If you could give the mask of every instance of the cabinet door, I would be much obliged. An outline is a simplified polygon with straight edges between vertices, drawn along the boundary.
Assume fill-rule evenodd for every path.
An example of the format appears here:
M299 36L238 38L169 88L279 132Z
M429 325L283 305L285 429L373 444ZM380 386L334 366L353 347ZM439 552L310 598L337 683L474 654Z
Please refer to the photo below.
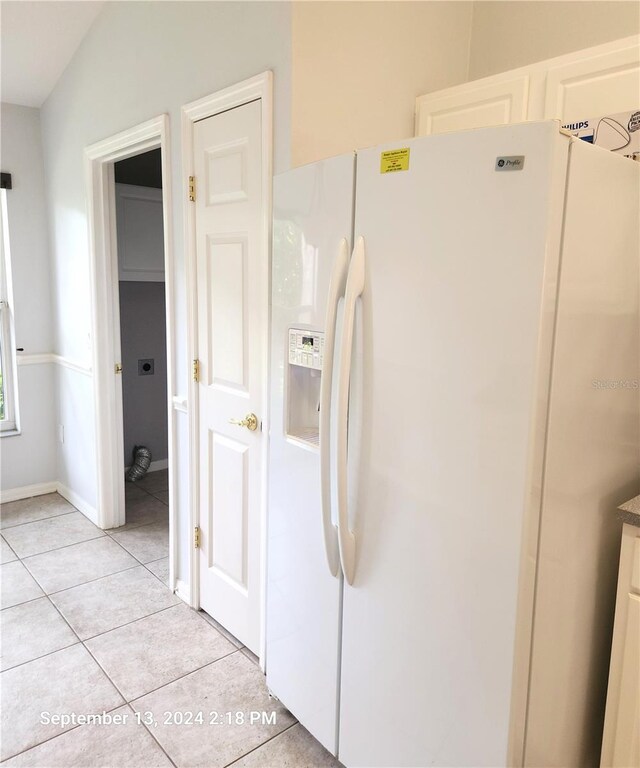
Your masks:
M418 97L416 101L416 135L421 136L531 120L560 119L563 123L639 109L640 105L640 37L634 36L544 61Z
M640 599L639 595L628 594L628 609L622 664L613 753L612 767L623 768L640 765Z
M420 97L417 101L417 114L416 135L422 136L525 121L527 117L527 106L529 86L529 75L491 82L472 83L467 86L448 89Z
M634 526L626 523L623 527L614 625L601 759L601 768L627 768L640 765L640 541L640 530Z
M611 50L599 55L587 55L577 60L563 62L549 68L547 75L544 114L544 119L557 118L564 122L634 110L640 108L640 44L638 38L629 38L612 45Z
M164 281L164 243L162 193L161 189L125 184L116 184L116 219L119 277L119 281Z

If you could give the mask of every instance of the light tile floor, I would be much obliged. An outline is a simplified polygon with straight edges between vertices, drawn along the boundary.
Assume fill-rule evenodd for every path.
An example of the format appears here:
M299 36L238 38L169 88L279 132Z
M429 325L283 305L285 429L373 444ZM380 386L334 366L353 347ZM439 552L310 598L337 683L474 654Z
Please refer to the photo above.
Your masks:
M338 764L276 700L270 699L255 656L206 614L193 611L168 590L168 519L166 473L152 473L134 486L127 485L127 525L103 533L57 494L5 504L0 510L0 566L2 578L0 680L2 713L0 755L4 765L50 768L138 768L191 767L222 768L340 768ZM81 724L55 722L51 716L100 714L107 711L112 722Z

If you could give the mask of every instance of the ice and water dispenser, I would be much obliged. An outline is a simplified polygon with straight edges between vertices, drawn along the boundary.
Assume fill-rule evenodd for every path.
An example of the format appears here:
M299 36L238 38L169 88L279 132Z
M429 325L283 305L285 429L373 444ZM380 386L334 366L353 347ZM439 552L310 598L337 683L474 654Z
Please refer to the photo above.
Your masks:
M288 332L288 389L286 423L286 431L289 437L308 445L318 446L319 440L320 383L324 349L324 333L291 327Z

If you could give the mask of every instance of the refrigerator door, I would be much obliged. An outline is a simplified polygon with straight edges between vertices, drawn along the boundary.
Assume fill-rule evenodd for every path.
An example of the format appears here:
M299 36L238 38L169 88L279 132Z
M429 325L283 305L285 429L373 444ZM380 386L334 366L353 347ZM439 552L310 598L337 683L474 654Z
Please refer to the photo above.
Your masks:
M613 762L607 738L600 762L601 744L620 549L620 523L613 510L623 499L633 497L640 489L640 434L638 388L640 377L639 278L640 228L640 164L574 139L571 146L554 352L538 562L535 617L524 766L568 766L625 765L625 761ZM640 724L636 707L636 730Z
M358 153L354 238L365 238L366 271L359 315L362 328L355 336L352 377L360 382L359 427L349 417L349 527L354 536L353 584L344 586L339 759L349 768L380 766L503 766L507 761L519 570L527 490L529 444L535 401L539 335L546 287L557 275L545 273L545 252L557 251L558 236L550 225L550 201L563 193L568 141L552 122L495 128L411 140ZM525 156L519 169L504 171L499 159ZM399 149L409 153L382 154Z
M327 299L336 261L343 258L345 273L350 250L353 213L354 155L347 155L296 169L274 178L274 221L272 283L271 406L270 432L266 668L268 687L320 742L335 755L337 747L340 623L342 580L337 561L337 531L329 521L327 536L335 535L335 560L331 569L325 547L321 498L320 456L318 446L311 443L292 421L297 398L304 397L307 384L318 398L310 404L319 423L320 373L288 364L290 328L324 331Z

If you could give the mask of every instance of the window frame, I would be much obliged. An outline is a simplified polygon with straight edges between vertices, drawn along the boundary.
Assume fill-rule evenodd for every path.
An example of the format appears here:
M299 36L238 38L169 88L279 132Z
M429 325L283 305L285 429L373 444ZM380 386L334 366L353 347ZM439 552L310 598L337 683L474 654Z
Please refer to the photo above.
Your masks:
M20 434L19 420L17 367L11 261L8 222L7 190L3 188L0 192L0 342L2 359L1 364L3 380L2 384L4 392L4 419L0 419L0 437Z

